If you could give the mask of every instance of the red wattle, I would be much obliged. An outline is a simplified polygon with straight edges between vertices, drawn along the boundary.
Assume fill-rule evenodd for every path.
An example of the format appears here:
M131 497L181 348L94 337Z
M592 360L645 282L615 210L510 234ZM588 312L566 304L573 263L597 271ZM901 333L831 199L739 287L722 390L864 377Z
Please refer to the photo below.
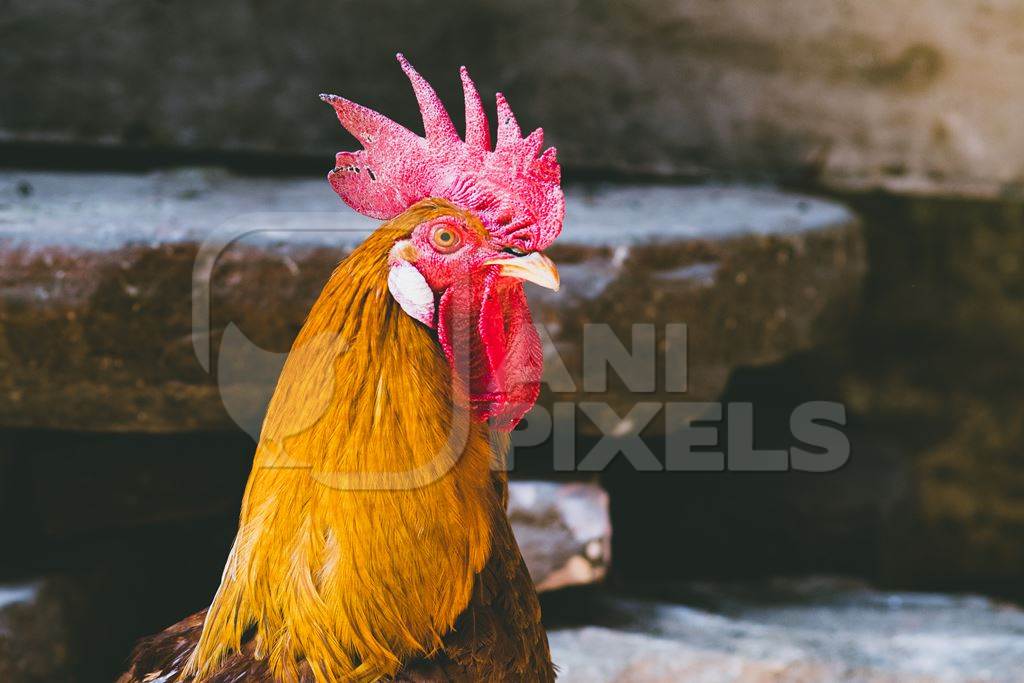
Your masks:
M539 337L533 324L521 281L499 276L497 268L489 268L467 281L458 282L447 289L439 303L438 338L455 373L466 372L469 379L469 398L474 418L490 421L492 428L504 431L510 431L533 406L538 396L543 365L543 352Z

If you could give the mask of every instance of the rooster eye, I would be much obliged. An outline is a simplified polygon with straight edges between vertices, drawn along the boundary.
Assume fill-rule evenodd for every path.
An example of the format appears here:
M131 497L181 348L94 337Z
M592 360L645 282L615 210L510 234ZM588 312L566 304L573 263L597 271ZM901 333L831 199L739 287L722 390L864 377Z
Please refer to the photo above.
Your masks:
M459 235L451 226L441 225L436 228L432 234L432 240L433 244L439 251L446 252L454 251L459 245L460 240Z

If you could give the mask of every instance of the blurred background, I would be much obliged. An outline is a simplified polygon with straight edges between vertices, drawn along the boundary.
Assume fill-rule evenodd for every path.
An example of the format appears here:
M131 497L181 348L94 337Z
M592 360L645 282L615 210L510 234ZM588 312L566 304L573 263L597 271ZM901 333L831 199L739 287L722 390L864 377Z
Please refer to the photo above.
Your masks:
M563 293L531 301L572 377L579 377L582 324L607 323L628 341L631 325L688 324L689 386L683 397L638 397L613 376L602 398L624 416L639 399L750 402L758 448L790 448L789 415L804 400L838 401L846 405L850 460L835 473L639 472L621 455L602 473L555 472L550 439L516 451L512 517L545 606L556 658L567 681L1020 681L1024 657L1024 509L1024 4L1015 0L777 0L529 0L525 2L315 1L0 0L0 581L0 681L112 681L134 641L209 604L230 544L262 406L275 375L264 354L285 352L329 272L352 245L291 235L239 240L222 250L209 278L211 310L200 332L193 323L194 268L200 245L224 226L320 226L373 228L344 208L323 179L338 150L356 147L316 94L335 92L421 131L414 97L393 56L403 51L462 120L458 65L467 64L493 117L492 92L504 92L526 131L540 124L560 155L568 197L567 230L551 254L563 273ZM666 425L659 417L641 435L663 463ZM581 459L599 435L581 416L572 440ZM545 391L540 406L587 399L583 392ZM221 340L240 332L252 345L225 356Z

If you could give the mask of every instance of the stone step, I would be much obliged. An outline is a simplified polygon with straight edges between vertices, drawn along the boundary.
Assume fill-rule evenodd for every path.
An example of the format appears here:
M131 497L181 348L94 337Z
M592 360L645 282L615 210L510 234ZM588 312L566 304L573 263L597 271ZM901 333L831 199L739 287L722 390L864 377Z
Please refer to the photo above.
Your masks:
M654 602L616 598L604 599L592 613L605 615L595 624L549 631L553 656L561 671L559 680L568 683L674 683L678 681L700 681L706 683L944 683L1015 683L1021 680L1021 667L1024 662L1024 610L981 597L877 591L851 580L816 578L773 581L747 585L707 584L680 587L679 602Z
M286 350L333 267L377 224L342 205L324 180L236 176L217 169L181 169L143 174L0 171L0 426L93 431L172 432L242 428L254 435ZM557 401L604 400L622 416L638 401L715 400L734 367L764 365L819 344L840 331L855 306L864 269L864 253L858 219L839 203L762 188L727 186L664 186L585 184L567 186L567 215L563 237L549 252L561 269L564 288L555 296L528 286L536 320L547 331L548 382L539 404L543 409ZM629 349L633 323L653 323L662 354L667 323L688 325L686 393L667 385L659 369L655 391L637 393L610 371L607 391L596 391L583 381L583 328L591 323L606 324ZM582 419L579 431L596 433L596 428Z
M1024 179L1024 127L1020 126L1024 53L1020 48L1021 7L1015 2L904 0L884 4L805 0L766 4L737 0L611 4L586 9L573 0L555 0L511 6L502 0L462 3L442 9L434 3L387 0L370 5L261 7L237 0L184 8L174 3L147 5L146 10L126 11L119 1L7 0L0 28L0 82L4 83L0 139L145 147L231 150L317 153L328 165L337 149L353 146L316 94L330 90L382 111L419 131L413 96L391 53L401 48L436 87L456 120L463 115L456 68L468 64L492 113L494 90L505 91L526 130L542 124L568 166L677 174L716 170L811 176L840 187L881 186L900 191L959 192L996 196L1019 191Z
M587 624L548 627L553 657L566 683L674 683L681 681L722 683L1018 683L1024 654L1024 611L1015 606L972 595L879 591L854 580L818 577L739 584L714 583L675 585L675 600L650 601L601 594L588 598ZM50 577L0 585L0 679L7 683L109 680L117 674L134 637L134 601L148 596L124 590L138 583L135 576L125 583L109 572L103 575Z

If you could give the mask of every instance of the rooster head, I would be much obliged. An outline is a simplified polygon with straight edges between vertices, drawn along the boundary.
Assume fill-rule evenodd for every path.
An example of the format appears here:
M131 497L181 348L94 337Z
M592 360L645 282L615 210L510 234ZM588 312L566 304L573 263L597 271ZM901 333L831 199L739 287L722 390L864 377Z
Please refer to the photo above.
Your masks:
M554 147L541 152L543 134L540 128L524 138L505 97L497 95L498 126L496 143L492 150L488 123L477 91L464 66L461 71L466 113L466 136L461 139L435 91L400 54L397 58L412 84L423 119L425 133L422 137L382 115L336 95L320 96L333 106L342 125L364 146L362 150L339 152L328 180L344 202L361 213L380 219L412 218L411 230L390 249L388 288L405 313L432 329L454 371L468 378L470 403L474 416L501 430L511 430L532 406L538 395L543 362L542 346L532 322L523 287L524 280L557 290L559 281L556 267L542 252L560 233L565 208Z

